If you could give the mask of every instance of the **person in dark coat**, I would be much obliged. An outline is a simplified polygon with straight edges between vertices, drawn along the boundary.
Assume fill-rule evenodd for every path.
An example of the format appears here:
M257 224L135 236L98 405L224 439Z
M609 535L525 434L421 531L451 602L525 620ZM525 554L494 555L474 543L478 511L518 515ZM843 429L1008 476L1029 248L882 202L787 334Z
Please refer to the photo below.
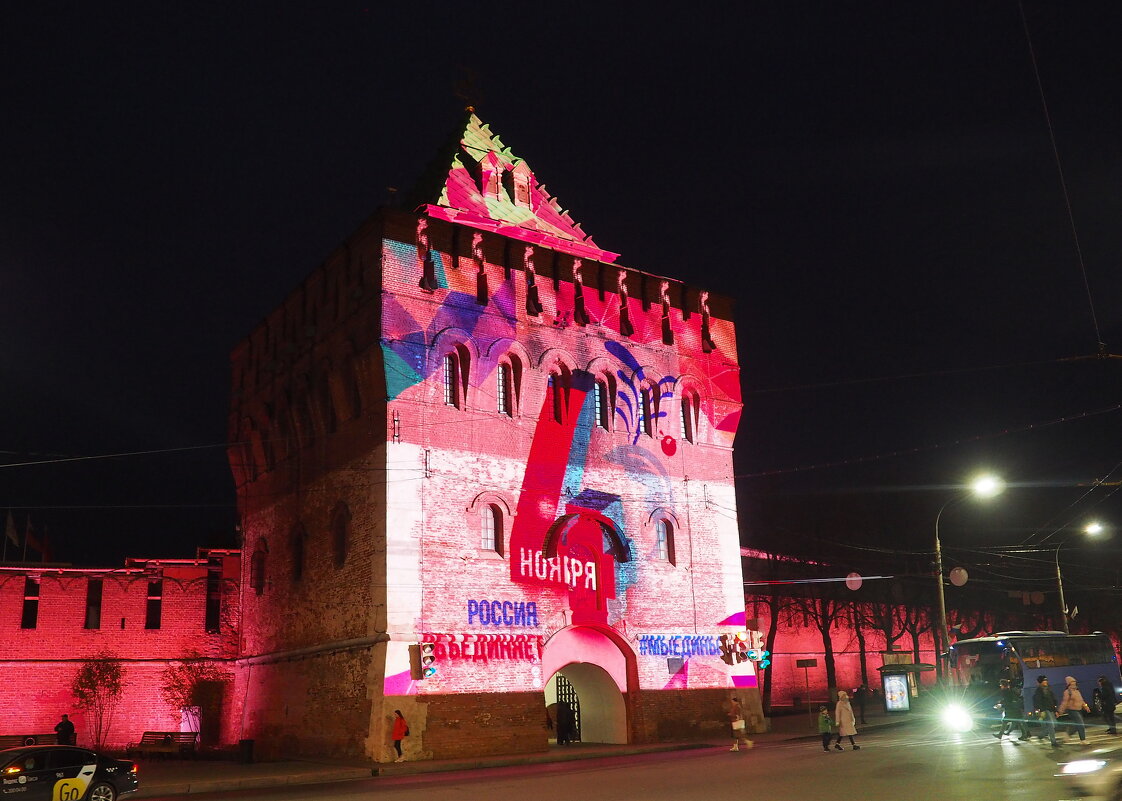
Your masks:
M1099 676L1098 681L1099 689L1103 712L1104 721L1107 725L1107 733L1113 735L1117 735L1115 708L1118 702L1118 697L1111 681L1105 676Z
M853 700L857 707L857 716L861 724L866 724L865 714L866 710L866 703L869 697L869 690L866 684L862 684L854 690Z
M1044 674L1037 676L1037 686L1033 696L1033 702L1034 710L1041 720L1043 733L1047 735L1053 748L1061 747L1056 739L1056 718L1058 705L1047 678Z
M75 726L69 719L68 714L62 714L60 722L54 728L57 735L57 740L60 745L76 745Z
M574 741L576 736L576 724L575 715L571 706L568 702L561 701L557 704L556 711L556 738L559 745L567 744Z
M998 732L993 735L999 739L1008 734L1012 734L1014 725L1019 726L1021 733L1020 740L1029 740L1027 727L1024 718L1022 697L1017 688L1013 687L1009 679L1002 679L999 683L999 702L1003 715L1003 720Z

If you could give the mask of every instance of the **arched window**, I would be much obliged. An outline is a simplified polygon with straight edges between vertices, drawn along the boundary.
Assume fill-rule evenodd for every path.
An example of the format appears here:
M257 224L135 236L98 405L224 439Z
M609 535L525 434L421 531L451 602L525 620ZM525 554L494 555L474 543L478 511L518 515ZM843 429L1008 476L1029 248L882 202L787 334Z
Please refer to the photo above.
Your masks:
M502 555L504 550L504 532L502 511L496 504L485 504L480 511L480 546L482 550L495 552Z
M348 507L345 503L340 501L336 505L332 515L331 526L331 535L335 568L342 568L345 564L347 555L351 515Z
M640 423L642 432L648 436L653 436L655 427L654 419L657 412L654 388L649 385L643 385L640 391Z
M596 425L605 430L611 430L613 412L612 393L607 379L601 378L596 380L595 389L595 417Z
M497 411L501 414L508 416L513 416L514 401L513 394L513 371L510 363L504 361L499 364L496 373L496 387Z
M558 423L565 423L570 394L571 382L571 371L564 365L559 365L551 371L549 378L549 390L551 394L553 420Z
M307 539L305 530L303 526L298 524L293 531L291 540L292 546L292 577L294 582L298 582L302 580L304 573L305 563L306 539Z
M682 391L680 408L681 412L681 436L683 440L693 443L698 442L699 404L699 398L697 393L687 388Z
M462 345L457 345L443 355L443 398L446 405L464 409L466 404L466 392L468 384L469 364L469 355L467 349Z
M261 595L265 587L266 579L266 561L268 549L266 540L260 539L254 552L251 557L249 582L251 587L257 595Z
M659 560L667 562L671 564L676 564L674 550L674 534L672 522L664 518L661 518L656 521L655 527L656 543L656 556Z

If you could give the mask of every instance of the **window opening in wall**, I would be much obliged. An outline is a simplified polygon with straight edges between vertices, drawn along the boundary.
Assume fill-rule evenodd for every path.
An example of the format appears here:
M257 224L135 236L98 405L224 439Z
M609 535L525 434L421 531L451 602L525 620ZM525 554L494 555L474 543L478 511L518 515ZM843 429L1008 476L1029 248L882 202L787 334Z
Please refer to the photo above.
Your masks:
M87 583L87 592L84 627L86 629L101 629L101 615L103 591L103 579L88 578Z
M512 369L509 363L504 362L499 365L497 373L497 384L496 388L497 398L497 411L501 414L508 416L513 416L513 408L512 391L513 383Z
M147 593L145 629L161 629L163 584L162 579L149 581Z
M569 395L569 376L566 368L560 368L559 370L551 373L549 379L549 385L551 389L553 418L556 423L564 423Z
M653 436L654 426L653 418L654 414L652 394L652 390L648 385L641 389L640 404L641 430L648 436Z
M460 408L465 408L465 393L467 385L468 357L467 350L462 346L457 346L443 357L443 386L444 404Z
M443 379L444 401L445 405L453 406L457 405L458 394L456 390L458 382L458 376L457 361L454 354L445 354L444 359Z
M264 545L259 545L251 557L250 568L250 585L257 595L261 595L264 589L266 576L266 551Z
M219 633L220 627L222 604L221 581L221 564L216 560L212 560L208 567L206 589L205 630L208 633Z
M336 506L332 518L332 540L334 556L334 563L336 568L342 568L345 564L348 550L349 528L351 517L348 506L340 501Z
M668 521L664 519L659 519L656 523L656 546L657 556L660 560L675 564L673 544L673 531L672 524Z
M482 507L480 517L480 546L482 550L492 551L501 555L503 551L503 520L501 511L495 504L487 504Z
M40 591L40 583L37 577L25 576L24 597L21 624L21 629L35 629L37 625Z
M681 435L684 440L693 443L697 441L696 423L698 416L698 403L696 395L691 392L687 391L682 394L680 409L681 409Z
M302 580L305 564L306 537L305 532L302 526L298 526L293 532L292 541L292 575L294 583Z
M598 380L595 386L595 414L596 424L601 428L607 430L610 426L610 406L608 400L608 387L606 381Z

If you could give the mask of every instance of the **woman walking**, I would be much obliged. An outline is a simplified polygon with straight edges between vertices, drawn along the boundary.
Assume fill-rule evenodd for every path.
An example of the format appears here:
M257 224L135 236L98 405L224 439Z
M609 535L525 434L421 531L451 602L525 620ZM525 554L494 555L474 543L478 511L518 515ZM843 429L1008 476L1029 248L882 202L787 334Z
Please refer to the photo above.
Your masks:
M394 762L400 762L404 760L401 745L402 739L409 734L409 729L407 721L403 716L400 710L395 710L394 715L392 733L391 735L397 756Z
M1068 732L1069 738L1073 729L1077 733L1081 744L1086 743L1086 728L1083 718L1083 713L1091 711L1085 702L1078 688L1076 679L1068 675L1065 679L1066 685L1059 708L1059 714L1067 714L1070 722Z
M848 694L844 691L839 691L835 711L834 719L838 729L838 733L834 748L839 751L844 750L841 744L842 736L848 737L853 750L860 750L860 746L855 743L854 736L857 732L856 727L856 721Z
M746 722L744 718L741 705L737 697L733 697L730 702L730 708L728 715L731 723L733 744L729 751L740 751L742 742L745 750L753 746L752 741L748 740L746 734Z

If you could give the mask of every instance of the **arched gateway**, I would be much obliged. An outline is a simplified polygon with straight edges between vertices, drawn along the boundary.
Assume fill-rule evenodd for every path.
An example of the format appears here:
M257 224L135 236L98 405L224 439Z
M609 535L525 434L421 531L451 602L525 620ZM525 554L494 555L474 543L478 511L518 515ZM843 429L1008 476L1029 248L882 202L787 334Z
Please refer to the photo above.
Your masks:
M580 701L580 734L583 742L628 743L631 739L624 694L638 688L635 654L614 632L590 626L570 626L554 634L544 645L542 656L542 674L550 679L545 688L545 701L548 706L557 701L556 676L560 674L575 692Z

